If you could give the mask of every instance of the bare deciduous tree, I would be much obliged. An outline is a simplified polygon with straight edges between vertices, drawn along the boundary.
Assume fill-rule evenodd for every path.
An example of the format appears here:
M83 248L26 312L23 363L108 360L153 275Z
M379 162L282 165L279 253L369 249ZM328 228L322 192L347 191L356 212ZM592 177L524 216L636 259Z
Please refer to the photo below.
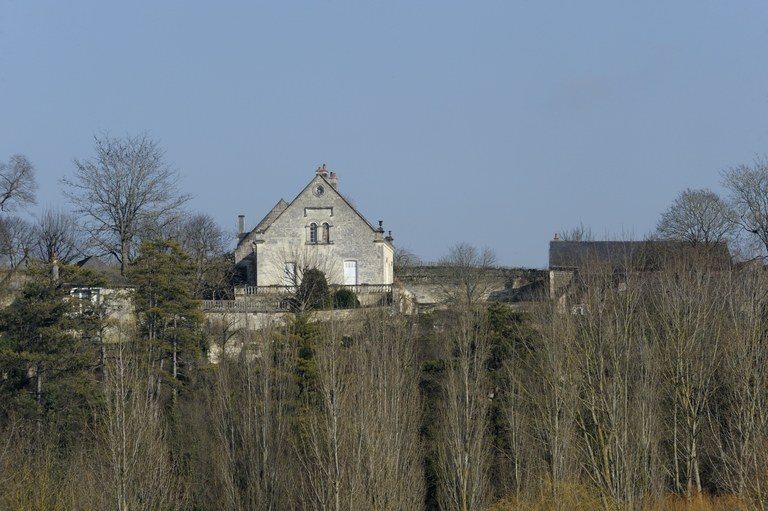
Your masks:
M85 243L82 234L77 225L76 220L73 214L60 208L46 207L39 216L35 230L36 243L35 256L44 261L51 261L55 253L59 261L65 264L69 264L79 257L84 256L83 249Z
M227 253L230 236L216 222L209 214L196 214L180 223L178 239L184 251L190 255L196 267L195 275L196 279L195 297L200 298L225 299L224 296L228 296L229 287L234 271L233 263Z
M192 216L181 222L179 237L179 242L184 250L201 266L206 261L225 252L230 238L223 228L222 229L210 215L200 213Z
M671 240L683 240L695 245L701 245L709 247L721 242L727 241L734 229L734 214L730 206L711 190L706 189L696 190L687 189L680 193L673 203L662 215L657 225L656 230L660 238Z
M38 186L36 180L35 173L35 169L31 162L23 155L13 155L7 164L0 161L0 211L12 211L18 207L24 208L26 206L35 204L35 192Z
M575 319L572 314L561 312L556 303L542 304L537 312L534 321L540 334L535 344L531 347L530 360L523 377L523 385L532 405L531 420L533 427L533 439L537 441L544 466L541 476L546 477L552 482L551 491L559 492L561 485L574 479L577 472L576 439L575 422L578 405L579 374L575 367L574 352L574 339ZM555 494L551 497L557 501L563 496Z
M476 305L483 297L494 280L486 273L497 265L497 257L494 251L488 247L480 249L466 242L459 242L449 248L447 254L440 258L439 264L446 270L443 290L447 297L461 306Z
M318 341L314 357L316 364L316 388L304 395L304 416L301 420L295 448L302 468L302 498L305 508L326 511L336 511L358 509L350 503L359 492L360 474L352 469L352 448L356 442L352 432L351 409L350 402L353 389L351 384L352 374L349 367L350 362L348 354L342 344L342 324L332 321L323 325L323 331Z
M137 234L151 227L161 229L175 218L181 206L190 199L189 195L180 193L178 187L179 175L164 159L164 151L145 133L133 137L117 138L105 133L95 137L95 157L88 160L74 159L75 171L73 179L66 178L61 181L66 187L64 194L86 217L84 227L104 251L114 256L121 265L121 273L125 273L126 266L133 258Z
M419 264L420 260L416 254L406 247L397 247L394 252L393 257L393 271L395 276L400 275L412 267Z
M459 314L458 323L449 334L450 338L448 345L455 356L447 358L443 398L443 414L438 435L438 454L439 474L438 497L442 509L460 511L484 510L488 497L488 472L490 465L490 445L488 437L488 397L489 389L486 364L489 346L487 326L480 312L476 310L466 310Z
M560 234L560 239L564 241L595 241L595 236L591 228L586 226L580 222L579 225L571 229L563 229Z
M100 474L105 492L105 507L125 511L131 510L176 509L180 507L180 489L166 441L163 412L160 404L148 390L148 367L145 353L131 342L119 340L110 349L105 369L107 383L104 388L105 409L101 418L101 446L105 468Z
M764 249L768 252L768 161L764 158L756 157L752 166L743 164L735 167L731 167L721 172L723 186L730 191L729 202L736 214L738 223L746 232L755 236L761 243Z
M0 216L0 255L10 267L14 268L27 259L32 251L35 241L35 230L32 224L25 220L19 217L14 217Z
M613 269L597 266L591 273L587 267L578 275L584 294L584 308L581 314L568 314L574 321L574 369L578 371L580 405L576 417L584 468L602 499L605 509L640 509L662 494L664 477L656 440L660 434L658 411L660 409L658 363L653 346L642 333L642 275L627 271L618 283Z
M220 341L223 355L216 375L213 405L213 421L219 443L215 459L217 488L220 494L217 505L220 509L232 510L251 509L275 510L289 508L291 497L290 476L292 459L288 441L290 418L288 412L295 398L295 386L292 374L295 365L294 350L280 338L275 328L269 326L255 333L244 331L244 344L238 357L229 357L226 352L226 334Z
M647 308L649 332L659 347L660 360L663 365L663 382L669 401L666 416L669 421L666 425L671 461L670 469L674 492L687 496L702 492L703 435L714 386L716 372L722 357L722 343L724 335L723 314L726 304L726 284L718 273L707 267L702 261L692 258L679 261L654 275L650 291L650 302Z
M423 505L425 490L422 452L420 444L420 422L421 403L418 386L419 378L412 323L401 318L393 318L384 311L371 311L351 322L328 321L320 327L313 360L316 364L312 383L305 394L302 415L296 422L299 426L294 440L302 475L300 494L304 509L343 510L371 509L386 510L417 509Z
M351 367L354 376L351 417L355 442L359 455L354 457L354 470L362 475L357 503L351 509L372 509L393 511L407 509L418 509L423 505L425 489L422 449L419 436L421 407L413 325L410 321L391 316L384 310L374 310L365 315L362 331L349 348L352 360Z
M710 424L719 453L716 476L720 484L730 493L752 503L754 509L768 509L766 493L768 486L768 456L765 451L768 440L768 347L766 316L768 282L763 266L748 265L734 272L727 299L729 331L723 350L721 378L723 385L718 411L710 416Z

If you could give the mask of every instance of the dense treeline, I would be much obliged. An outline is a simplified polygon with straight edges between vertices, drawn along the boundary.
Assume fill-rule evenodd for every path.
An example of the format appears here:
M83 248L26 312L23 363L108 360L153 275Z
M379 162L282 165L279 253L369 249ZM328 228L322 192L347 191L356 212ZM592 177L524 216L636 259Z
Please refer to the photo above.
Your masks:
M57 285L46 266L36 267L16 304L2 312L2 446L0 452L0 507L10 509L628 509L679 509L706 496L723 509L763 509L768 478L768 336L768 277L762 264L711 265L706 251L672 254L663 266L648 272L617 271L596 261L580 270L570 291L579 308L544 299L521 311L499 303L486 307L459 299L450 309L414 318L391 313L391 309L354 310L354 319L318 321L313 312L291 314L258 331L235 332L227 322L205 323L194 314L193 286L195 266L171 244L145 245L128 274L145 278L136 326L111 324L70 296L60 282L96 280L97 276L63 265ZM243 347L210 366L203 355L213 344L222 348L235 334L245 341ZM188 291L164 289L168 267L187 279ZM105 328L118 336L103 342Z

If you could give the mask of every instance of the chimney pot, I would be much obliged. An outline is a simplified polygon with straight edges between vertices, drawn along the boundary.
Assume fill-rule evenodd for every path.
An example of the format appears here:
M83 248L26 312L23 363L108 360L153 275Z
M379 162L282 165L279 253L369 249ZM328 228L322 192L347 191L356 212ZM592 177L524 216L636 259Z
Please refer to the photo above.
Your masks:
M558 233L555 233L554 238L554 240L558 241L559 240L559 236Z
M243 215L239 215L238 217L238 221L239 229L238 233L241 234L244 232L245 226L244 221L245 223L245 216Z

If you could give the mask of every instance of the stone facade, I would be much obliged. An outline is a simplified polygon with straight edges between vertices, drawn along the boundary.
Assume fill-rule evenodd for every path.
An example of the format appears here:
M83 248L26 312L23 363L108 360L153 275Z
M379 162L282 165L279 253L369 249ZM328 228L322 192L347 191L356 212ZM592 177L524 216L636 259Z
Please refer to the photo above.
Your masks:
M393 237L385 235L381 222L377 229L361 215L337 190L338 180L335 173L329 173L323 165L310 182L290 204L281 199L252 231L244 233L244 221L241 215L239 240L235 252L235 263L246 278L246 286L293 286L302 269L317 268L324 272L329 284L354 286L369 285L391 285L393 277Z
M455 285L454 268L450 266L432 265L418 265L399 269L393 299L401 311L408 314L429 312L434 310L445 309L450 306ZM515 306L521 303L539 301L547 297L547 272L542 270L496 267L492 268L476 269L476 278L480 284L477 288L480 290L479 303L503 302Z

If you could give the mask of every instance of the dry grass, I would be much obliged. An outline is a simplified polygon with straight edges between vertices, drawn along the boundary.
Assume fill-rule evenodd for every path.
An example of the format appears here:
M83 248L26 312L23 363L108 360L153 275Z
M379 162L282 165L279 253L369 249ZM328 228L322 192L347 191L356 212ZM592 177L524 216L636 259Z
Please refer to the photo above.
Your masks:
M518 498L514 496L507 497L493 504L487 511L571 511L622 510L622 508L610 505L606 506L597 495L584 485L572 482L566 483L560 483L555 484L546 483L544 492L536 498ZM714 496L706 494L701 494L688 497L668 496L652 505L637 511L739 511L752 509L748 504L731 495L719 496Z
M593 511L603 508L598 495L585 485L574 481L553 481L548 478L544 483L541 494L534 498L519 498L512 495L493 504L488 511Z
M688 497L668 496L660 503L649 511L737 511L750 509L749 505L740 501L737 497L730 495L714 496L703 493Z

